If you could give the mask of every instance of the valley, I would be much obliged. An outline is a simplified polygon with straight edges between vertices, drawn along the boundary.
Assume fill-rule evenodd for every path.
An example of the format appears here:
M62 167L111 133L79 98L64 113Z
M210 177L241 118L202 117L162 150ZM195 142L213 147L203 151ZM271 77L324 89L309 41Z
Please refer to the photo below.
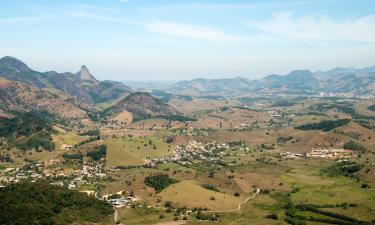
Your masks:
M98 81L84 65L78 73L36 72L24 63L12 57L5 57L0 60L0 181L3 189L14 183L40 182L83 193L112 205L113 210L102 210L104 217L91 222L101 224L147 225L156 224L185 224L189 225L208 224L238 225L245 224L373 224L375 219L375 113L374 72L371 68L346 71L340 70L313 73L304 71L293 72L284 76L272 75L259 81L251 81L238 78L223 80L199 80L165 84L161 90L152 90L140 87L132 88L123 83L111 81ZM358 80L345 90L326 87L333 81L339 87L339 81L316 80L330 72L344 77L354 73Z

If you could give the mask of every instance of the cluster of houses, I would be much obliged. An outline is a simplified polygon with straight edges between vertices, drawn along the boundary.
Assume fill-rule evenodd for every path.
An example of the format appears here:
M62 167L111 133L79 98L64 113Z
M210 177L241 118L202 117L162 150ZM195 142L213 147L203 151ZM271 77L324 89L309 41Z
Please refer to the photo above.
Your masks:
M353 151L352 150L344 149L313 149L308 153L306 153L306 156L310 158L319 158L332 159L336 159L349 158L354 156L355 155Z
M123 191L113 194L104 195L99 198L97 191L92 189L87 191L84 187L94 187L99 184L99 179L106 177L103 164L99 163L91 164L84 163L80 164L76 164L76 169L67 172L62 169L50 169L58 167L57 164L63 163L64 160L56 159L52 159L44 163L31 163L21 167L11 168L7 168L3 170L0 170L0 187L3 187L11 183L17 183L26 180L32 182L39 180L47 179L51 180L50 185L65 186L71 189L76 189L110 203L116 208L131 207L134 202L138 200L136 197Z
M345 93L341 92L319 92L318 98L319 97L334 97L351 98L369 99L375 99L375 96L373 95L363 95L357 94L354 92L349 92Z
M99 179L106 177L106 175L103 164L99 162L90 164L85 162L81 164L76 162L74 169L64 170L60 165L65 161L60 159L52 159L44 163L32 163L25 165L21 167L11 168L7 168L0 171L0 183L5 185L11 183L15 183L26 180L31 182L35 182L38 180L47 179L52 180L51 184L56 185L62 186L66 186L70 189L75 189L81 186L88 185L92 186L96 184Z
M205 144L192 140L186 145L176 145L171 154L167 156L163 157L150 159L150 158L145 159L145 165L152 167L158 165L156 164L161 164L169 162L173 162L178 163L184 165L188 164L192 164L193 162L198 160L207 162L212 164L216 164L220 163L220 158L219 160L218 154L223 151L234 148L225 143L221 144L211 141Z
M328 149L324 149L318 148L320 149L313 149L309 152L304 154L299 153L285 152L280 153L281 156L286 159L310 158L314 158L333 159L340 159L349 158L355 156L354 152L352 150L344 149L334 149L330 148Z
M123 193L127 191L120 191L115 194L112 194L104 195L99 199L104 200L105 200L112 204L114 208L121 208L125 207L129 208L131 207L133 202L135 202L139 200L137 197L131 195L125 196Z

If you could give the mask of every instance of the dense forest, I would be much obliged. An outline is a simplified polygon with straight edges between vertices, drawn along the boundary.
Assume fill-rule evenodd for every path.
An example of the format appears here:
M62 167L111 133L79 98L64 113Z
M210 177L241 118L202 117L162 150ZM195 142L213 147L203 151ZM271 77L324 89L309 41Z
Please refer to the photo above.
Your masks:
M85 194L62 187L41 183L16 183L0 189L0 197L1 201L0 208L0 224L58 224L60 225L76 223L81 224L84 222L97 223L108 220L113 213L113 208L109 203L90 197Z

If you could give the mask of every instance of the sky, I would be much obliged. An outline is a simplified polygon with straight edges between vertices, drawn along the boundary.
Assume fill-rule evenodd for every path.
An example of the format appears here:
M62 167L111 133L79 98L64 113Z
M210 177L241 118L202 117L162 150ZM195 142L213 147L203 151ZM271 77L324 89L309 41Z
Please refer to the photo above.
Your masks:
M375 0L369 0L236 0L52 0L0 0L0 57L8 55L18 58L34 69L40 71L76 72L84 63L99 80L135 80L144 81L167 80L186 80L200 77L213 78L245 77L255 79L271 74L285 74L295 69L326 70L336 67L365 67L375 65Z

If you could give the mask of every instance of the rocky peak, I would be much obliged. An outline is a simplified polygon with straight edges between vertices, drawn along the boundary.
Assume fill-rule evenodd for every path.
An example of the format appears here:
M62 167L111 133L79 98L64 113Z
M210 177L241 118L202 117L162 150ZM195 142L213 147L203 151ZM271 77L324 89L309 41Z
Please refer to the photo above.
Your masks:
M19 72L27 72L32 71L26 64L16 58L8 56L6 56L0 59L0 67L4 67L8 69L12 70L18 73Z
M85 81L90 81L97 82L96 78L93 76L85 65L82 65L80 71L76 74L78 75L80 80Z

